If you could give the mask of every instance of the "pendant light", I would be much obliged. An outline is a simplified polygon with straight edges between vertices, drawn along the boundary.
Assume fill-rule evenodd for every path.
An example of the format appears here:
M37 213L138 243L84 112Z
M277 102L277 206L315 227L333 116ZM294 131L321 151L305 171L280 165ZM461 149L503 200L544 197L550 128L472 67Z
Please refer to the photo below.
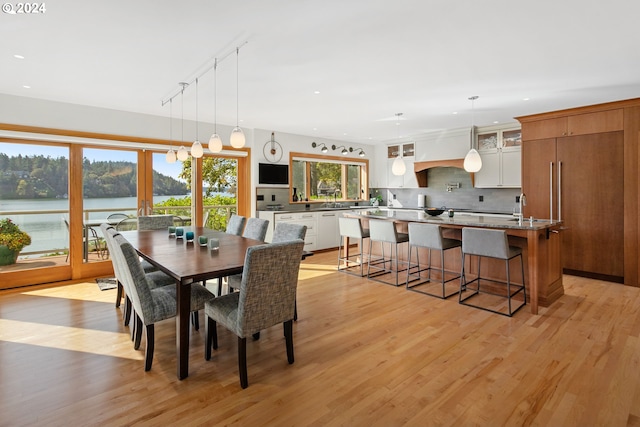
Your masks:
M223 144L221 139L217 132L217 57L214 63L214 132L211 136L209 142L209 150L214 153L221 152L223 148Z
M179 83L182 85L181 96L181 142L185 141L184 140L184 90L188 83ZM189 154L184 146L185 145L181 145L177 152L177 159L184 162L188 158Z
M204 153L203 148L199 140L198 135L198 124L199 126L198 117L198 77L195 81L196 85L196 111L195 115L196 127L196 137L194 142L191 148L191 156L195 158L201 158Z
M474 119L474 102L479 96L472 96L468 98L471 102L472 106L472 118L471 122L470 143L470 149L465 157L463 165L465 170L472 173L477 172L482 168L482 160L478 152L474 147L475 134Z
M236 89L237 101L236 105L237 109L237 120L236 127L232 131L230 138L230 144L235 148L240 148L244 147L245 143L245 136L242 130L239 126L239 106L238 108L239 100L239 77L238 79L239 71L238 73L239 65L238 59L239 55L239 46L236 49L236 59L237 65L236 69L237 75L237 84Z
M406 166L402 157L402 145L400 142L400 118L404 113L396 113L397 121L396 126L397 124L398 140L398 149L397 156L393 162L392 167L392 173L397 176L405 175L406 170Z
M170 145L170 149L166 154L166 162L169 163L175 163L176 161L176 154L172 147L171 143ZM170 143L172 140L172 99L168 102L170 102Z

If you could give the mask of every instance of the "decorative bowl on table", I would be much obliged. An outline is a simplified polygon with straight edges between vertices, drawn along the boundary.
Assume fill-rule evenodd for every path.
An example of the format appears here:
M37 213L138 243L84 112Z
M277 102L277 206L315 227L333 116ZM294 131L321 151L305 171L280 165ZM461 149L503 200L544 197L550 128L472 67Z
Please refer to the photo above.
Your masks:
M426 207L425 212L431 216L437 216L442 214L445 210L445 208L427 208Z

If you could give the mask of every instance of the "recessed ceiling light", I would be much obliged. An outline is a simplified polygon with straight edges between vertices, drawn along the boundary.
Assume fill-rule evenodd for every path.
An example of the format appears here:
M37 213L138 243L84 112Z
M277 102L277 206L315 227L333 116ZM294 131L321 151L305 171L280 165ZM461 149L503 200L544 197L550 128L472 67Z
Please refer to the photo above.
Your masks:
M498 121L497 120L493 122L493 124L497 124L500 122Z
M528 98L523 98L523 101L528 101L531 99L527 97Z
M23 88L28 89L30 89L32 87L28 85L23 85Z
M25 59L25 57L21 55L17 54L16 55L15 53L14 58L19 59Z
M320 91L316 91L318 90L314 91L314 94L320 94Z
M459 112L455 111L451 113L454 115L457 115L458 113Z

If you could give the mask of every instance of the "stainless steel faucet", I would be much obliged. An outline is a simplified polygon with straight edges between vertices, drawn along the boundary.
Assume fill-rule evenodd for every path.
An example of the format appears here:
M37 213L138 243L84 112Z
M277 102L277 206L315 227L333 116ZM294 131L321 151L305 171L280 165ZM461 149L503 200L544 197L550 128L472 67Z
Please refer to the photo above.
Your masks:
M523 219L523 206L526 206L526 195L522 192L519 197L519 212L513 214L518 218L519 223L521 224Z

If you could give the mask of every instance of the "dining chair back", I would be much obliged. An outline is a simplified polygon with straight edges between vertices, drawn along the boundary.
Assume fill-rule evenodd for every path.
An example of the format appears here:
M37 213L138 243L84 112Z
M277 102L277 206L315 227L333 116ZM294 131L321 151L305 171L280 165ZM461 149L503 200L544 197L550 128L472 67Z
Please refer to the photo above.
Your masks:
M166 230L170 226L174 225L174 215L150 215L148 216L138 216L138 230Z
M267 231L269 224L268 220L257 218L251 217L247 219L245 228L243 233L243 237L250 238L256 240L264 241L266 236Z
M239 292L228 294L205 302L206 330L205 359L210 360L212 344L214 349L218 348L216 326L218 322L238 336L239 377L242 388L248 387L246 355L246 338L276 324L283 323L288 360L290 364L294 362L292 325L294 314L299 269L304 245L303 241L298 239L293 241L254 246L247 249Z
M275 227L273 236L272 243L286 242L299 239L305 241L307 227L304 225L292 223L281 222L277 222Z
M241 236L243 232L246 220L247 219L243 216L232 214L228 221L227 226L225 232L229 234L233 234L239 236Z

